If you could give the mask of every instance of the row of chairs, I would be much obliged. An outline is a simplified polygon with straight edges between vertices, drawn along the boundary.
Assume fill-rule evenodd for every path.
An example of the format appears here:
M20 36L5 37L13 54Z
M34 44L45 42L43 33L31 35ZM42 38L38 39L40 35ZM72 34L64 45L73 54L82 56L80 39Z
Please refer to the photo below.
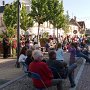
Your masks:
M25 74L31 78L37 79L41 81L44 86L44 88L37 88L34 86L36 90L44 90L48 88L45 84L40 75L37 73L29 71L27 71L27 64L26 66L25 62L20 63L22 64L24 72L27 73ZM60 78L61 78L61 77L56 68L52 67L49 68L52 69L57 73Z

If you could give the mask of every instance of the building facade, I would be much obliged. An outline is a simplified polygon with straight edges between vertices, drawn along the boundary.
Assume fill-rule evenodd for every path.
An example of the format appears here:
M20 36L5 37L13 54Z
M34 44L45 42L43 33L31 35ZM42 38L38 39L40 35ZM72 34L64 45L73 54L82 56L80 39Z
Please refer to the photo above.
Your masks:
M22 6L23 3L26 7L27 12L29 13L31 10L31 0L20 0Z
M75 35L80 36L81 33L80 32L82 29L78 22L77 23L76 17L75 17L70 20L70 24L69 27L70 25L69 29L69 33L68 34L72 36L77 36Z

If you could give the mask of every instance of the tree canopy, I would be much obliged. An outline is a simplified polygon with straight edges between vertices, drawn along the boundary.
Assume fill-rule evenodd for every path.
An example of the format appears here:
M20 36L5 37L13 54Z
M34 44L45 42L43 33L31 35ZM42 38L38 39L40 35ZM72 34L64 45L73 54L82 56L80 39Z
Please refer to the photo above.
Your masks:
M12 34L16 34L14 33L13 32L16 30L13 28L17 28L14 26L17 26L18 14L18 8L15 8L18 6L18 2L16 1L11 4L10 4L5 5L5 7L3 15L3 20L6 26L7 30L8 33L6 34L10 34L9 36L13 35ZM26 31L28 28L33 26L33 20L31 16L29 16L26 10L26 8L24 4L22 6L22 10L20 12L20 27L24 30ZM11 35L11 30L12 32L12 33ZM9 33L9 32L10 32L10 33Z
M42 23L46 21L46 17L47 7L47 0L32 0L31 11L31 13L30 13L32 17L33 17L36 22L38 22L38 24L44 24Z
M20 12L20 27L24 30L26 31L28 28L33 26L33 21L37 22L38 24L38 36L39 34L39 28L41 23L42 25L45 21L49 21L54 27L55 28L64 28L66 31L66 29L68 25L67 22L68 24L68 19L67 15L64 15L64 13L63 2L59 0L32 0L31 9L30 13L28 14L26 10L26 8L24 4L22 4L22 8ZM5 8L4 12L3 17L4 22L8 30L8 28L13 28L17 23L17 1L16 1L11 4L6 5Z
M26 8L24 4L22 4L22 8L20 12L20 25L21 23L20 27L24 30L26 31L28 28L33 26L33 21L32 17L29 16L26 10Z
M5 7L3 15L3 19L5 24L7 28L10 27L14 27L14 26L17 22L17 10L16 5L17 7L17 2L12 3L14 4L9 4L5 5Z

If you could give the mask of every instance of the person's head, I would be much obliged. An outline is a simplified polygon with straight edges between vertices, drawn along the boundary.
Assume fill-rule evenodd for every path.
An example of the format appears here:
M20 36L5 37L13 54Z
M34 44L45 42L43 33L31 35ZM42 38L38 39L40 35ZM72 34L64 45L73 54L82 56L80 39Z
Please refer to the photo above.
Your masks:
M62 47L61 43L58 43L57 48L61 48Z
M27 49L29 50L27 50L27 55L28 57L32 57L32 50Z
M35 44L34 47L35 50L39 50L39 45L37 44Z
M43 59L43 55L41 51L39 50L34 50L32 53L32 55L35 61L41 61Z
M20 56L22 54L26 55L27 51L27 49L28 48L24 47L21 49Z
M54 60L56 60L56 52L53 50L52 49L49 53L49 59Z
M75 48L75 43L71 43L70 46Z
M29 45L29 41L25 41L25 46L28 46Z

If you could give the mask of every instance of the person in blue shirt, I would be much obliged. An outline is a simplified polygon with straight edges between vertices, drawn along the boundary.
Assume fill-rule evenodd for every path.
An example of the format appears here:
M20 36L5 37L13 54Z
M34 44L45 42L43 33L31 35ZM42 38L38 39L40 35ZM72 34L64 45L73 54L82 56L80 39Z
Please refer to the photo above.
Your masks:
M58 43L57 47L56 56L56 60L61 61L65 60L64 59L64 55L61 43Z

